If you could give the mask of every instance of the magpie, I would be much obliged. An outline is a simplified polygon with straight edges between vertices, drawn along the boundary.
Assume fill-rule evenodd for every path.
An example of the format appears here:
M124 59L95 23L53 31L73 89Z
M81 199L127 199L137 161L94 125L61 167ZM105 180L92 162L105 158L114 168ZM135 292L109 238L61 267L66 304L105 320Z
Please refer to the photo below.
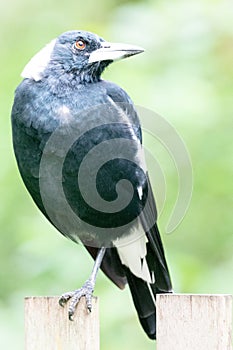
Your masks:
M63 33L47 45L31 59L22 72L23 79L16 90L11 116L12 124L13 146L20 174L27 189L38 207L52 224L65 236L84 245L95 261L91 276L80 289L62 294L59 302L62 307L69 300L68 316L72 321L77 303L85 296L87 309L91 311L93 294L97 273L99 268L122 290L128 283L141 325L149 338L156 339L156 293L172 293L172 286L161 239L157 224L157 211L144 158L140 121L133 103L127 93L117 85L101 78L102 71L113 62L143 52L142 47L108 42L94 33L78 30Z

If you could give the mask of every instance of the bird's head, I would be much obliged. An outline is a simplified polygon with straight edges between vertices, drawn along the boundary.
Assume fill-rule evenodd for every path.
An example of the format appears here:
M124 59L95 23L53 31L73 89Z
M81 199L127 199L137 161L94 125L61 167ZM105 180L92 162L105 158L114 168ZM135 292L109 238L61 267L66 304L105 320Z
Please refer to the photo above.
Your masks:
M34 56L25 67L22 73L22 77L39 81L47 77L51 74L54 74L58 77L65 75L69 75L76 78L80 83L98 81L102 72L111 62L137 54L144 51L141 47L124 44L106 42L106 41L95 34L84 31L70 31L62 34L56 39L53 40Z

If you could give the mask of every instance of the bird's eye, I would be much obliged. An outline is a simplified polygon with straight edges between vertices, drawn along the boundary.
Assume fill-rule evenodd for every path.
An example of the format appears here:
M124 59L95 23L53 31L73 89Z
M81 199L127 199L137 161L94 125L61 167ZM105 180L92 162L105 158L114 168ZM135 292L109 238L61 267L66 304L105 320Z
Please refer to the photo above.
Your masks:
M76 49L80 50L84 50L86 46L86 44L84 40L77 40L74 45Z

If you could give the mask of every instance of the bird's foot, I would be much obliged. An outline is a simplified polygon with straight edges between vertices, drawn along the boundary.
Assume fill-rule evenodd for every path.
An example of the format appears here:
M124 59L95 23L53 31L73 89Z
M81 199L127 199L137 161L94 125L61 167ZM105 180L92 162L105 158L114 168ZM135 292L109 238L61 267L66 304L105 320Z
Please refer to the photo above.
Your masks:
M69 320L73 321L73 318L76 307L78 304L82 296L83 297L84 296L86 300L86 306L89 312L91 312L92 306L92 297L94 289L94 284L91 280L87 280L83 286L81 288L74 291L68 292L63 294L59 300L59 304L63 307L70 299L70 304L68 310L68 314Z

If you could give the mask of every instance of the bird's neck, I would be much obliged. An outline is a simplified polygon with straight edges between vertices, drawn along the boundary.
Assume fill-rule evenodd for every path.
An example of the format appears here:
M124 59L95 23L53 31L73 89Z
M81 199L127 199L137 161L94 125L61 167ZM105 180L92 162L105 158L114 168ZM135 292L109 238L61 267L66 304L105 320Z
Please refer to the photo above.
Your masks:
M95 83L101 80L100 76L93 76L85 74L85 72L80 72L82 73L77 74L77 72L71 72L73 71L70 72L53 75L48 75L46 78L46 83L50 90L54 95L60 95L62 96L67 93L68 95L72 89L72 91L81 89L85 86L87 86L92 83Z
M68 88L74 88L80 85L84 85L97 82L101 80L101 75L104 70L110 62L107 61L103 62L98 62L94 64L84 68L79 69L75 67L67 67L59 65L55 65L48 67L45 73L45 78L47 79L48 83L52 89L57 89L61 91Z

